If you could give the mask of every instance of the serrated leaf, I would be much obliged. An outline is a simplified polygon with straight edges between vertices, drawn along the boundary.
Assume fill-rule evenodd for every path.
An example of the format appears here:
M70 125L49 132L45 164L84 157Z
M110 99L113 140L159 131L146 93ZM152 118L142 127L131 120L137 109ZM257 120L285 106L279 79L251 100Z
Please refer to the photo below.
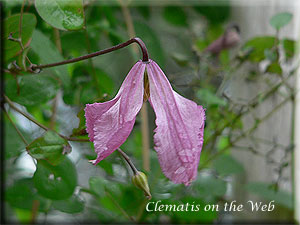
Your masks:
M290 209L291 209L295 208L293 206L293 194L286 191L281 190L275 191L271 186L271 184L264 183L258 182L254 182L246 185L247 190L250 192L258 195L265 199L270 200L274 200L275 204L279 204Z
M36 9L41 17L48 23L52 26L58 29L65 30L74 30L81 29L84 25L83 2L82 0L50 0L52 1L44 0L35 0L35 5Z
M69 198L64 200L54 201L53 202L53 208L62 212L68 213L71 214L79 213L83 211L84 209L84 204L83 200L82 200L78 197L80 196L74 195Z
M181 7L169 6L164 8L163 15L164 19L171 24L177 26L186 26L187 24L187 17L184 11Z
M220 155L213 163L213 165L217 172L222 176L226 176L243 172L244 170L243 166L235 159L232 156L228 155Z
M285 12L283 13L279 13L273 16L270 21L271 26L278 30L288 24L291 20L293 16L291 13Z
M13 38L18 39L19 37L19 30L20 14L10 16L3 21L5 27L4 30L4 38L3 36L4 43L4 47L3 51L5 56L5 60L7 60L21 53L21 48L19 43L9 40L8 39L9 35L11 34ZM23 14L22 25L22 33L21 37L22 39L22 43L24 47L28 46L31 40L31 38L37 22L36 18L34 14L26 13Z
M52 43L48 37L41 32L37 30L36 29L33 33L31 45L31 49L39 56L40 60L39 64L47 64L57 62L65 60L64 59L55 46L54 43ZM56 75L58 79L62 82L64 86L68 86L70 82L70 79L66 65L61 66L45 69L45 73L46 72L50 71ZM36 64L38 63L36 62L32 62Z
M55 166L51 165L47 161L43 160L39 160L37 164L37 169L33 177L35 186L38 191L38 193L47 198L55 200L61 200L69 198L73 193L77 184L77 174L76 169L74 165L71 160L64 156L64 160Z
M49 163L54 166L58 164L64 159L65 155L66 154L70 152L71 148L71 147L68 142L53 131L47 131L43 136L36 139L26 147L27 150L30 155L34 158L38 160L42 159L47 161Z
M32 75L24 75L18 77L18 85L16 80L12 79L7 81L5 89L6 95L13 101L25 106L32 106L41 104L46 102L52 99L56 94L59 88L56 80L49 75L43 74L36 75L30 74Z

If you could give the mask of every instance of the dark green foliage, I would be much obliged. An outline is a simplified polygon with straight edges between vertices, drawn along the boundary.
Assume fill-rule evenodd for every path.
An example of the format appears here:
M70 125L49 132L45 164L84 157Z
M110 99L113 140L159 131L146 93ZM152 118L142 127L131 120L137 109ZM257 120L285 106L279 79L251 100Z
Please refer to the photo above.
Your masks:
M7 60L15 56L20 53L21 53L21 47L19 43L15 41L9 40L8 41L8 37L11 35L12 38L17 39L19 38L19 28L20 14L16 14L5 19L4 22L5 27L4 32L5 30L4 37L1 38L4 40L4 44L5 59ZM27 47L31 41L31 37L35 28L36 23L36 19L35 15L27 13L23 14L22 25L22 46Z
M37 164L37 169L35 173L33 178L34 180L34 184L39 194L47 198L55 200L60 200L69 198L72 195L77 184L77 174L76 169L74 165L71 160L64 156L64 160L59 163L58 165L54 166L44 160L39 160Z
M256 37L248 41L244 46L244 48L250 47L252 50L249 56L249 58L251 61L258 62L263 60L266 58L265 51L270 49L275 46L275 42L278 41L275 37L267 36L263 37Z
M49 75L43 74L38 75L40 76L32 75L25 75L20 77L16 80L12 79L8 80L6 84L6 95L13 101L25 106L32 106L40 104L48 101L52 99L56 94L58 90L58 84L56 79Z
M187 26L187 17L184 11L181 7L175 7L171 6L164 8L164 10L163 15L166 21L173 25L178 26Z
M194 7L195 11L203 15L210 23L215 24L222 23L226 21L229 17L231 12L230 3L230 1L228 0L223 0L219 6L214 5L198 6Z
M41 137L36 139L26 147L26 149L30 155L34 158L38 160L42 160L41 159L45 160L50 164L54 166L58 165L63 159L64 161L64 155L68 154L71 150L71 147L66 140L61 137L56 133L52 131L48 131Z
M43 0L36 0L35 5L36 9L41 17L48 23L52 26L58 29L65 30L74 30L81 29L84 25L83 4L83 0L56 0L51 2Z

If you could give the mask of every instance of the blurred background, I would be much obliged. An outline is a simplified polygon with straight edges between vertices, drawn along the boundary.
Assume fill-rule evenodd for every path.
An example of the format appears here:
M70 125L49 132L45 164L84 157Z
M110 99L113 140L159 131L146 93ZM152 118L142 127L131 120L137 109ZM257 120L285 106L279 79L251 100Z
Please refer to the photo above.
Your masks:
M83 0L66 1L24 0L3 0L2 4L3 34L3 71L6 102L3 109L4 140L4 178L5 184L4 215L7 222L61 222L122 223L126 222L155 223L203 223L270 222L292 223L298 210L295 203L296 183L295 178L295 140L297 82L296 77L298 62L296 55L296 44L299 39L299 5L296 1L185 1ZM146 45L151 58L158 63L177 92L206 108L206 124L204 132L204 145L202 150L197 179L188 187L172 183L162 173L153 147L154 113L148 102L137 118L132 134L121 147L139 170L147 174L153 201L161 200L163 204L219 204L234 201L245 206L242 212L211 211L187 212L146 212L145 207L148 202L142 191L131 183L132 172L117 151L95 166L88 162L96 157L92 142L86 142L84 108L87 103L108 101L114 97L128 72L141 55L135 44L114 52L76 63L44 69L37 74L30 70L30 64L46 64L76 57L107 48L126 41L135 36L140 37ZM271 212L251 211L248 200L267 204L274 199L275 210Z

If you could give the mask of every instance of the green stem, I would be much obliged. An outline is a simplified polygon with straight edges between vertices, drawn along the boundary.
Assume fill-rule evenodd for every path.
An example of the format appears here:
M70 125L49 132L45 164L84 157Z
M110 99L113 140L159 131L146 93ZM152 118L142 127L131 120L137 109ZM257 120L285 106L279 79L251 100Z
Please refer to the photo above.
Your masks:
M134 175L138 174L138 171L132 162L128 155L119 148L117 150L120 154L125 160L128 164L132 170L134 174Z

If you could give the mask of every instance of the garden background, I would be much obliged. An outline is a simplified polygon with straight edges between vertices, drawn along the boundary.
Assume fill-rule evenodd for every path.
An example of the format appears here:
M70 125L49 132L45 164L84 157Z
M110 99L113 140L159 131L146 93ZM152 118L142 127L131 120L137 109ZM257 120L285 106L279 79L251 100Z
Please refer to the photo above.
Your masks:
M4 148L2 166L4 194L3 209L5 222L85 222L118 223L123 222L166 223L259 222L293 222L298 209L295 200L296 189L295 156L297 110L296 105L297 93L296 78L298 62L296 55L296 45L299 35L299 5L294 1L255 1L251 3L244 1L120 1L16 0L2 1L2 77L4 90L2 116ZM133 37L140 37L147 46L150 58L156 61L165 73L176 91L206 108L206 124L204 132L204 142L199 165L197 180L187 187L172 183L162 173L153 146L154 114L149 104L145 104L136 121L133 131L121 148L131 159L137 168L146 173L153 201L161 200L165 204L182 204L189 203L222 205L233 200L245 205L248 200L266 202L275 200L275 210L271 212L252 212L248 206L243 212L206 211L192 212L146 212L145 207L149 201L141 191L131 183L132 173L127 164L117 151L94 167L89 161L96 157L92 143L86 141L84 110L85 104L110 100L114 97L129 70L141 56L139 48L133 44L121 50L76 63L37 70L32 65L47 64L73 58L113 46L128 40ZM230 30L240 37L229 47L222 42L217 49L206 48L222 35L227 35Z

